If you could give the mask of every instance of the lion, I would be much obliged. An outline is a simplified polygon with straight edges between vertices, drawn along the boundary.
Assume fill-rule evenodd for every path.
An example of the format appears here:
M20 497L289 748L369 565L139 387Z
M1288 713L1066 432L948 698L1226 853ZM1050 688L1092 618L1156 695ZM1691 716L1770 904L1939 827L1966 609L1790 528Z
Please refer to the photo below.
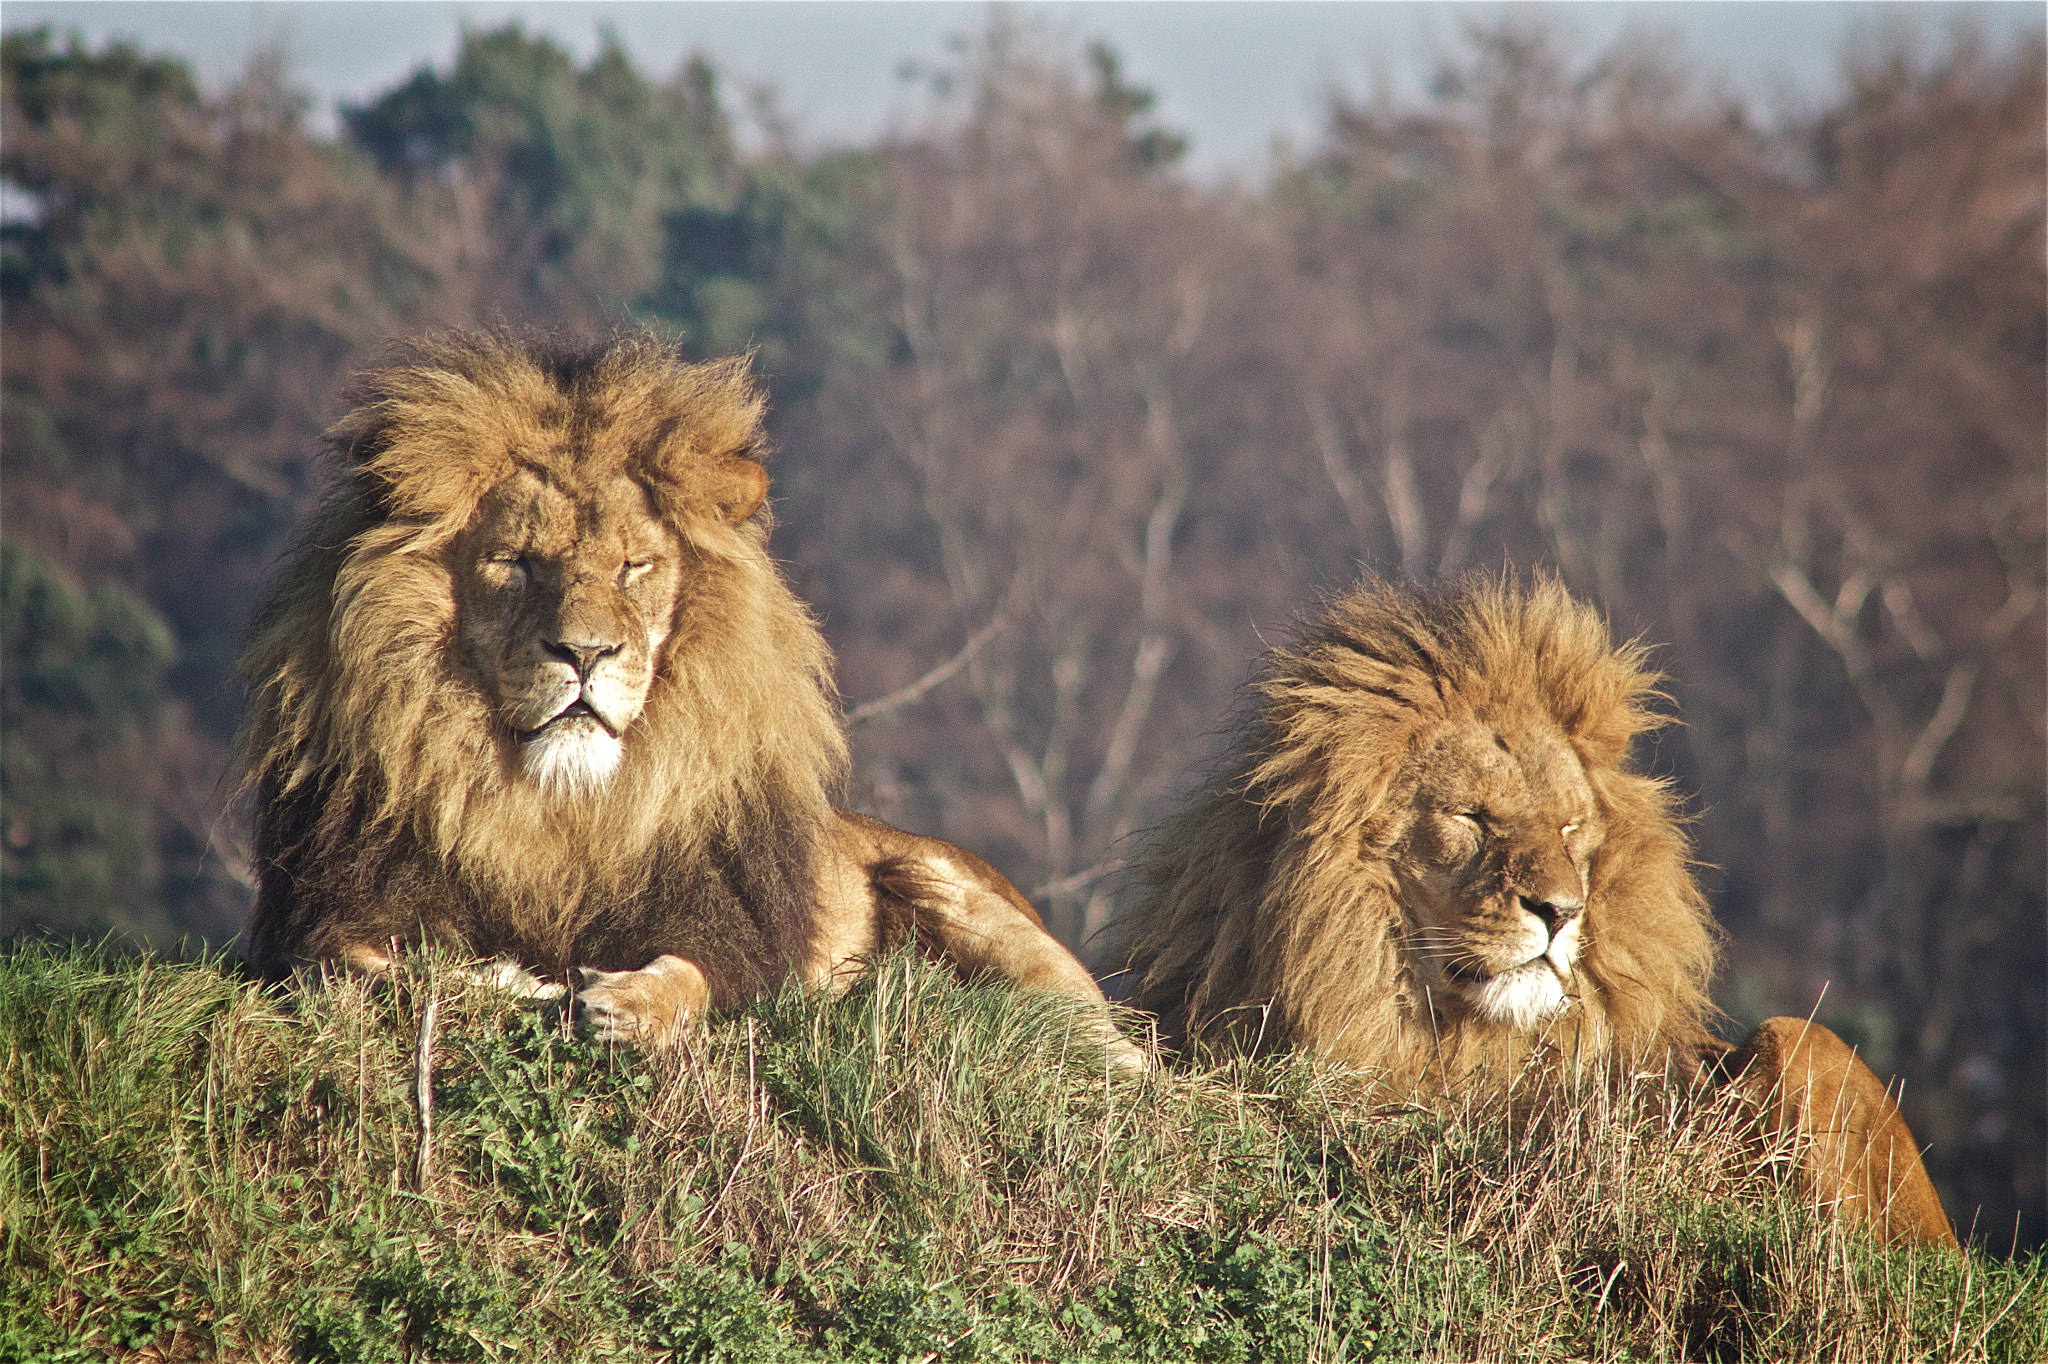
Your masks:
M1689 1080L1737 1085L1767 1131L1798 1142L1807 1189L1890 1239L1957 1244L1910 1134L1884 1086L1834 1033L1800 1019L1769 1019L1738 1049L1714 1037L1708 986L1718 959L1717 929L1690 869L1690 847L1670 785L1627 768L1631 741L1661 725L1659 682L1641 643L1613 646L1601 617L1547 576L1525 591L1513 579L1478 576L1431 591L1372 580L1332 600L1292 646L1271 651L1243 721L1211 778L1146 837L1131 861L1132 896L1112 928L1110 959L1128 962L1128 1003L1155 1016L1169 1047L1304 1048L1380 1076L1397 1091L1477 1089L1580 1068L1624 1074L1659 1066Z
M1003 875L968 851L832 807L848 761L826 641L769 556L763 401L744 358L694 365L652 338L583 343L500 329L399 342L387 363L356 376L324 445L333 487L310 516L254 626L240 669L251 693L242 743L245 788L254 794L258 894L247 938L251 967L272 979L315 961L385 972L402 946L433 941L494 964L480 974L538 995L576 988L576 1015L603 1039L660 1047L705 1014L751 999L789 979L832 990L907 935L960 970L1077 1000L1113 1069L1142 1069L1145 1055L1114 1029L1100 988Z

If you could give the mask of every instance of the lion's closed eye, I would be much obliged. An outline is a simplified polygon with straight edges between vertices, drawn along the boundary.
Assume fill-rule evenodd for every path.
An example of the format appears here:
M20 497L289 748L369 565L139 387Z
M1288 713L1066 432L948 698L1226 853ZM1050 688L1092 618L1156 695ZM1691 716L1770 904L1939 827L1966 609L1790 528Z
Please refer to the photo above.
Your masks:
M488 555L478 564L478 573L487 584L500 589L513 589L525 586L531 575L531 566L527 556L516 551L500 551Z
M1479 809L1459 809L1448 817L1452 832L1447 849L1452 856L1468 861L1482 856L1494 840L1494 827L1486 813Z

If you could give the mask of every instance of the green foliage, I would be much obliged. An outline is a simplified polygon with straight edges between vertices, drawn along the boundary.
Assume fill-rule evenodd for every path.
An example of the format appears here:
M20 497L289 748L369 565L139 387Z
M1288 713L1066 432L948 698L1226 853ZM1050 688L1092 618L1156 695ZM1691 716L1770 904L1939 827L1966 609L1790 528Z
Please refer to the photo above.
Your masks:
M405 1242L382 1243L371 1228L358 1225L355 1240L365 1268L349 1293L310 1295L303 1305L304 1322L296 1344L300 1358L312 1361L357 1361L395 1364L411 1358L470 1361L490 1358L491 1351L519 1341L517 1287L480 1281L463 1256L443 1255L430 1265L416 1246Z
M103 583L84 590L29 548L11 542L0 546L0 620L8 645L5 667L9 698L26 707L89 721L94 742L116 743L149 721L162 702L161 685L164 672L175 657L175 644L166 625L144 604L115 584Z
M0 68L7 89L10 139L0 165L7 179L36 198L40 213L0 225L0 296L11 302L26 296L38 280L63 277L60 241L96 214L123 211L124 175L80 186L74 167L15 135L22 129L66 124L103 159L136 167L154 152L161 156L164 121L197 112L202 101L188 66L177 59L146 54L129 42L114 41L98 54L85 51L75 39L60 51L49 28L9 32L0 37ZM176 174L168 167L159 168L159 182Z
M34 196L35 212L5 227L5 400L0 409L11 538L29 543L80 580L119 579L174 628L181 646L172 685L224 743L235 722L236 697L223 685L254 593L305 493L306 457L349 358L373 339L418 323L418 304L434 282L439 246L396 221L388 192L355 156L306 136L297 100L261 67L217 99L199 96L185 68L114 43L101 54L55 44L44 31L8 35L0 47L7 133L0 172ZM193 808L209 804L202 791L176 791Z
M687 207L666 217L662 277L643 299L648 313L677 328L695 352L713 356L755 348L759 367L778 378L777 393L786 403L811 396L828 364L868 364L881 356L883 331L845 266L868 246L874 223L885 210L886 166L871 152L845 151L803 160L774 154L748 161L739 169L729 204Z
M485 187L497 267L519 286L508 302L536 316L554 316L563 301L614 316L661 292L693 294L687 283L668 279L665 266L674 253L719 237L690 227L701 219L723 224L735 207L737 158L709 64L694 58L671 83L657 87L641 75L611 38L581 70L568 51L515 25L467 34L452 68L445 75L423 66L403 85L367 105L342 110L349 136L387 173L415 185L460 173ZM759 318L748 314L736 324L741 343Z
M778 389L785 401L816 386L816 376L839 352L862 350L859 336L874 324L846 301L843 268L873 215L881 162L870 153L840 153L804 160L780 151L744 158L736 146L710 62L695 55L666 83L651 83L610 39L586 68L555 43L514 26L468 34L448 72L421 67L406 83L365 105L342 111L350 139L386 173L423 196L459 179L484 187L497 277L518 281L516 292L491 296L493 305L538 318L607 323L629 316L676 333L694 353L710 357L758 348L763 368L795 381Z
M638 1149L634 1113L650 1096L652 1077L628 1056L594 1046L561 1028L559 1019L532 1010L509 1018L502 1033L489 1038L466 1077L450 1085L441 1101L446 1132L472 1153L466 1172L481 1185L495 1186L527 1213L528 1225L536 1232L571 1232L602 1244L617 1234L615 1192L594 1181L588 1158L593 1152L617 1152L629 1156Z
M745 1247L729 1243L711 1263L657 1271L638 1302L649 1347L670 1352L678 1364L772 1364L805 1358L809 1353L799 1341L793 1311L771 1284L755 1273Z

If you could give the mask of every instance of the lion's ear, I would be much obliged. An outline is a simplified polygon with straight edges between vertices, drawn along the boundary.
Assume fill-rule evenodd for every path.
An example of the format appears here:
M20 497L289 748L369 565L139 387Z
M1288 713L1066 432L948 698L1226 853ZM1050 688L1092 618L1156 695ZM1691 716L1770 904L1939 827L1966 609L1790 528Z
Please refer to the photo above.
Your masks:
M764 466L750 459L733 457L718 468L713 500L721 518L731 525L741 524L754 514L765 500L769 486L769 478Z

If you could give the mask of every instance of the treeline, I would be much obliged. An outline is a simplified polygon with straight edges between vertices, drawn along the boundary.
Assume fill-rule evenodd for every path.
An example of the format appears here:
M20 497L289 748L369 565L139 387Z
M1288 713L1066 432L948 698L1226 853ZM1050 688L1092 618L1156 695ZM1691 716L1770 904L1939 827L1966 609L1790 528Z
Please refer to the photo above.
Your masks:
M247 910L246 857L225 771L239 700L227 672L261 581L311 490L308 455L344 374L390 333L494 319L658 329L705 356L753 347L775 399L777 542L836 645L859 758L853 802L982 851L1033 894L1063 937L1084 943L1114 906L1116 847L1197 771L1263 640L1362 568L1392 576L1548 567L1660 650L1682 725L1642 758L1696 794L1701 858L1731 945L1720 1000L1736 1019L1815 1011L1894 1074L1953 1211L1995 1245L2043 1230L2048 704L2044 44L1873 47L1830 107L1772 125L1689 89L1674 61L1624 48L1579 71L1536 29L1476 30L1422 106L1336 103L1322 139L1252 188L1202 186L1177 168L1184 145L1103 47L1074 55L1001 17L934 87L920 130L852 151L742 146L706 62L652 82L614 45L586 63L516 27L467 35L457 59L344 114L342 137L316 137L282 73L261 66L217 96L174 60L19 31L4 38L4 251L4 811L5 927L227 940Z

